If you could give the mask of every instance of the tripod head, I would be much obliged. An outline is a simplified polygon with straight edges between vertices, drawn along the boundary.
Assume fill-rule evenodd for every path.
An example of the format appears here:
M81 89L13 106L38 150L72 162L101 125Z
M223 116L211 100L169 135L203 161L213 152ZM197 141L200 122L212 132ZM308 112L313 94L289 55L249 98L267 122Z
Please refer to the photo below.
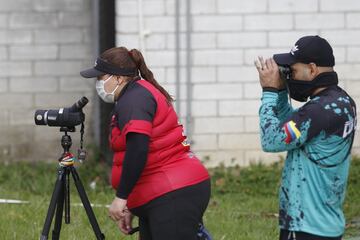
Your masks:
M75 132L76 130L75 126L65 126L67 127L62 127L60 128L60 132L64 132L64 134L61 139L61 144L63 148L64 151L62 155L59 160L59 162L61 162L68 158L70 155L72 156L71 152L70 154L70 149L72 145L72 140L70 135L68 135L68 132ZM84 125L84 124L82 121L81 126L80 134L81 132L80 139L80 149L78 149L78 154L77 158L82 164L82 161L84 161L86 157L86 152L83 148Z
M69 132L74 132L75 130L75 128L71 129L62 129L67 127L63 127L59 130L62 132L64 132L66 133L62 136L61 141L61 146L63 147L64 153L64 154L68 153L72 145L72 141L71 136L67 134L68 130L72 130Z

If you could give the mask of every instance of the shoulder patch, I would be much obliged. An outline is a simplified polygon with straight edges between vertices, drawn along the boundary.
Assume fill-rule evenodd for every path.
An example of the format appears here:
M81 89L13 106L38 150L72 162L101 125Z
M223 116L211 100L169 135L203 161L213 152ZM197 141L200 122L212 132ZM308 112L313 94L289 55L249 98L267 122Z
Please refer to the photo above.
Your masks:
M285 140L286 143L288 144L292 142L292 141L297 139L300 138L301 134L301 133L296 126L296 124L295 122L291 120L284 124L284 128L287 136Z

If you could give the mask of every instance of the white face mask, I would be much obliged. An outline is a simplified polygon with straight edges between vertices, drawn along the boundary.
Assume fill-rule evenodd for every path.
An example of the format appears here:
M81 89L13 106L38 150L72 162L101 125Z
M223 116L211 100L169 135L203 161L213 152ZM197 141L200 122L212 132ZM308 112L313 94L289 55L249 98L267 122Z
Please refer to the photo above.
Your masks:
M105 80L97 80L96 83L96 89L99 96L104 102L110 103L114 103L115 101L115 92L118 88L120 84L118 84L114 90L110 93L108 93L106 92L104 87L105 83L113 77L113 75L110 76L110 77Z

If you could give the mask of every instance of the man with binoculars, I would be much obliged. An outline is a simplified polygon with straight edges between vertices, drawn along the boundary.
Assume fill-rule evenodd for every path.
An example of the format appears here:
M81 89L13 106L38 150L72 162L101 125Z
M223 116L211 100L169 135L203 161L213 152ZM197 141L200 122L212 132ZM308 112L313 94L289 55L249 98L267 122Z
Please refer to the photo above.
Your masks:
M322 240L327 239L340 240L344 232L345 222L342 206L344 200L350 162L350 154L356 126L356 106L352 98L342 89L338 85L338 77L333 68L335 64L332 48L326 40L318 36L306 36L299 39L289 53L275 54L272 58L264 60L261 56L254 62L259 73L260 84L263 89L262 102L259 112L260 118L261 140L263 150L267 152L276 152L287 151L279 194L279 212L280 240ZM293 109L288 100L288 94L292 99L306 103L298 109Z

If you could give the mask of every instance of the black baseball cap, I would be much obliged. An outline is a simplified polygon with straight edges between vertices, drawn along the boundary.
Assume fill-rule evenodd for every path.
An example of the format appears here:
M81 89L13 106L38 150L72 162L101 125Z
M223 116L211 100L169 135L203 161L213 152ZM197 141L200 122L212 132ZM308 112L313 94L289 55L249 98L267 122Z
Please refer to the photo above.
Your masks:
M305 36L299 39L289 53L276 54L272 56L278 65L287 65L291 66L293 64L298 63L303 63L307 64L312 62L319 66L328 67L332 67L335 65L335 61L332 48L329 43L325 39L320 37L316 35L317 36Z
M91 78L98 77L103 75L108 74L123 76L133 76L137 75L137 69L135 68L120 68L100 58L97 58L93 67L80 72L80 75L85 78Z

